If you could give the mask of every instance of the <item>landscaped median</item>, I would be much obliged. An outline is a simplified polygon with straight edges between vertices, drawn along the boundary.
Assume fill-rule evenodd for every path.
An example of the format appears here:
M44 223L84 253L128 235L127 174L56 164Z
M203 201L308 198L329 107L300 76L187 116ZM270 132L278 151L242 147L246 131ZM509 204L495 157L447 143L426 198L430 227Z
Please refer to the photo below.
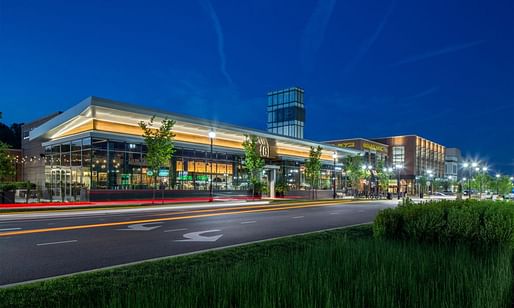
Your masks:
M485 207L480 212L478 225L513 222L504 216L512 214L507 204L491 203L479 203L471 205L454 201L444 205L433 203L420 205L406 204L396 209L383 211L373 226L367 225L286 238L187 256L172 258L114 269L82 274L0 290L0 306L8 307L217 307L509 307L512 302L512 247L509 240L495 235L495 231L483 233L485 240L470 246L468 234L475 234L454 221L454 209L466 209L470 206ZM454 231L450 237L434 236L434 232L449 232L449 228ZM488 206L503 209L490 214ZM416 228L408 224L409 219L414 219ZM508 230L503 224L498 230ZM467 235L466 240L461 240L460 235ZM442 220L442 225L432 222ZM439 216L431 212L432 207Z

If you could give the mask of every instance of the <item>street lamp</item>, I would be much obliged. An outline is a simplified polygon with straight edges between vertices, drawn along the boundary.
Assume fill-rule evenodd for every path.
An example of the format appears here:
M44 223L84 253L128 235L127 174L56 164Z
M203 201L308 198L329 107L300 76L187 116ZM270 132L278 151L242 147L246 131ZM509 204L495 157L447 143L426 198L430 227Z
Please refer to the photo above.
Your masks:
M429 195L432 195L433 191L433 180L432 182L433 175L433 171L431 170L427 170L427 172L429 179L430 183L429 188Z
M335 151L333 154L333 199L336 199L336 166L337 154Z
M471 164L466 162L466 163L462 164L465 169L468 169L468 199L472 198L471 197L471 184L472 172L474 168L477 172L479 170L478 165L476 162L471 163Z
M499 179L501 176L500 174L496 174L496 181L497 195L499 195Z
M403 170L403 164L396 164L395 167L397 174L397 198L399 201L400 197L400 173L402 168Z
M212 183L213 179L212 180L213 172L212 174L213 156L213 141L216 136L216 134L213 130L209 131L208 136L210 140L210 174L209 193L209 202L213 202L213 187Z

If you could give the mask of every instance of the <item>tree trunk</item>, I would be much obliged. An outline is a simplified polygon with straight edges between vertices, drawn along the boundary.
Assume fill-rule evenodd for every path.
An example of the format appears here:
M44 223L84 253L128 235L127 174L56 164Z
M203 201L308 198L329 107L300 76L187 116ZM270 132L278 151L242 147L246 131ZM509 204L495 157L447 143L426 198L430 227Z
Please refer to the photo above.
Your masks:
M156 192L156 178L157 178L154 174L153 189L152 204L156 203L155 202Z

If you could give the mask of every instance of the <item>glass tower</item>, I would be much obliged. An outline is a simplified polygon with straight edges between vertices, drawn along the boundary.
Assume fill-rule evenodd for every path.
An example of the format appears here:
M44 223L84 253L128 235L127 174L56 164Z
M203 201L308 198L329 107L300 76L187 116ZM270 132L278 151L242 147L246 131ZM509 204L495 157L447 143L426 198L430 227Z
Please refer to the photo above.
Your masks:
M304 101L304 90L297 87L293 87L285 89L269 92L268 94L267 115L268 113L267 128L268 132L295 138L303 139L304 133L305 114Z

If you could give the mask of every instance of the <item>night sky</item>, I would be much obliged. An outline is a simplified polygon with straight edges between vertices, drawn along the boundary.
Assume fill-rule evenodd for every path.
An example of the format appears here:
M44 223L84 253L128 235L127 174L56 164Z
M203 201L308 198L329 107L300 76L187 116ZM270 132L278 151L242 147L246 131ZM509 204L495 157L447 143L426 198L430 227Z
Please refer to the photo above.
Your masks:
M306 138L317 140L357 137L377 137L402 134L417 134L450 147L460 147L466 155L487 161L492 169L514 174L514 0L481 1L469 0L403 0L245 1L190 0L185 1L49 1L0 0L0 109L4 114L4 123L26 122L57 110L64 110L88 96L92 95L145 105L265 130L266 93L270 90L293 86L304 87L307 112Z

